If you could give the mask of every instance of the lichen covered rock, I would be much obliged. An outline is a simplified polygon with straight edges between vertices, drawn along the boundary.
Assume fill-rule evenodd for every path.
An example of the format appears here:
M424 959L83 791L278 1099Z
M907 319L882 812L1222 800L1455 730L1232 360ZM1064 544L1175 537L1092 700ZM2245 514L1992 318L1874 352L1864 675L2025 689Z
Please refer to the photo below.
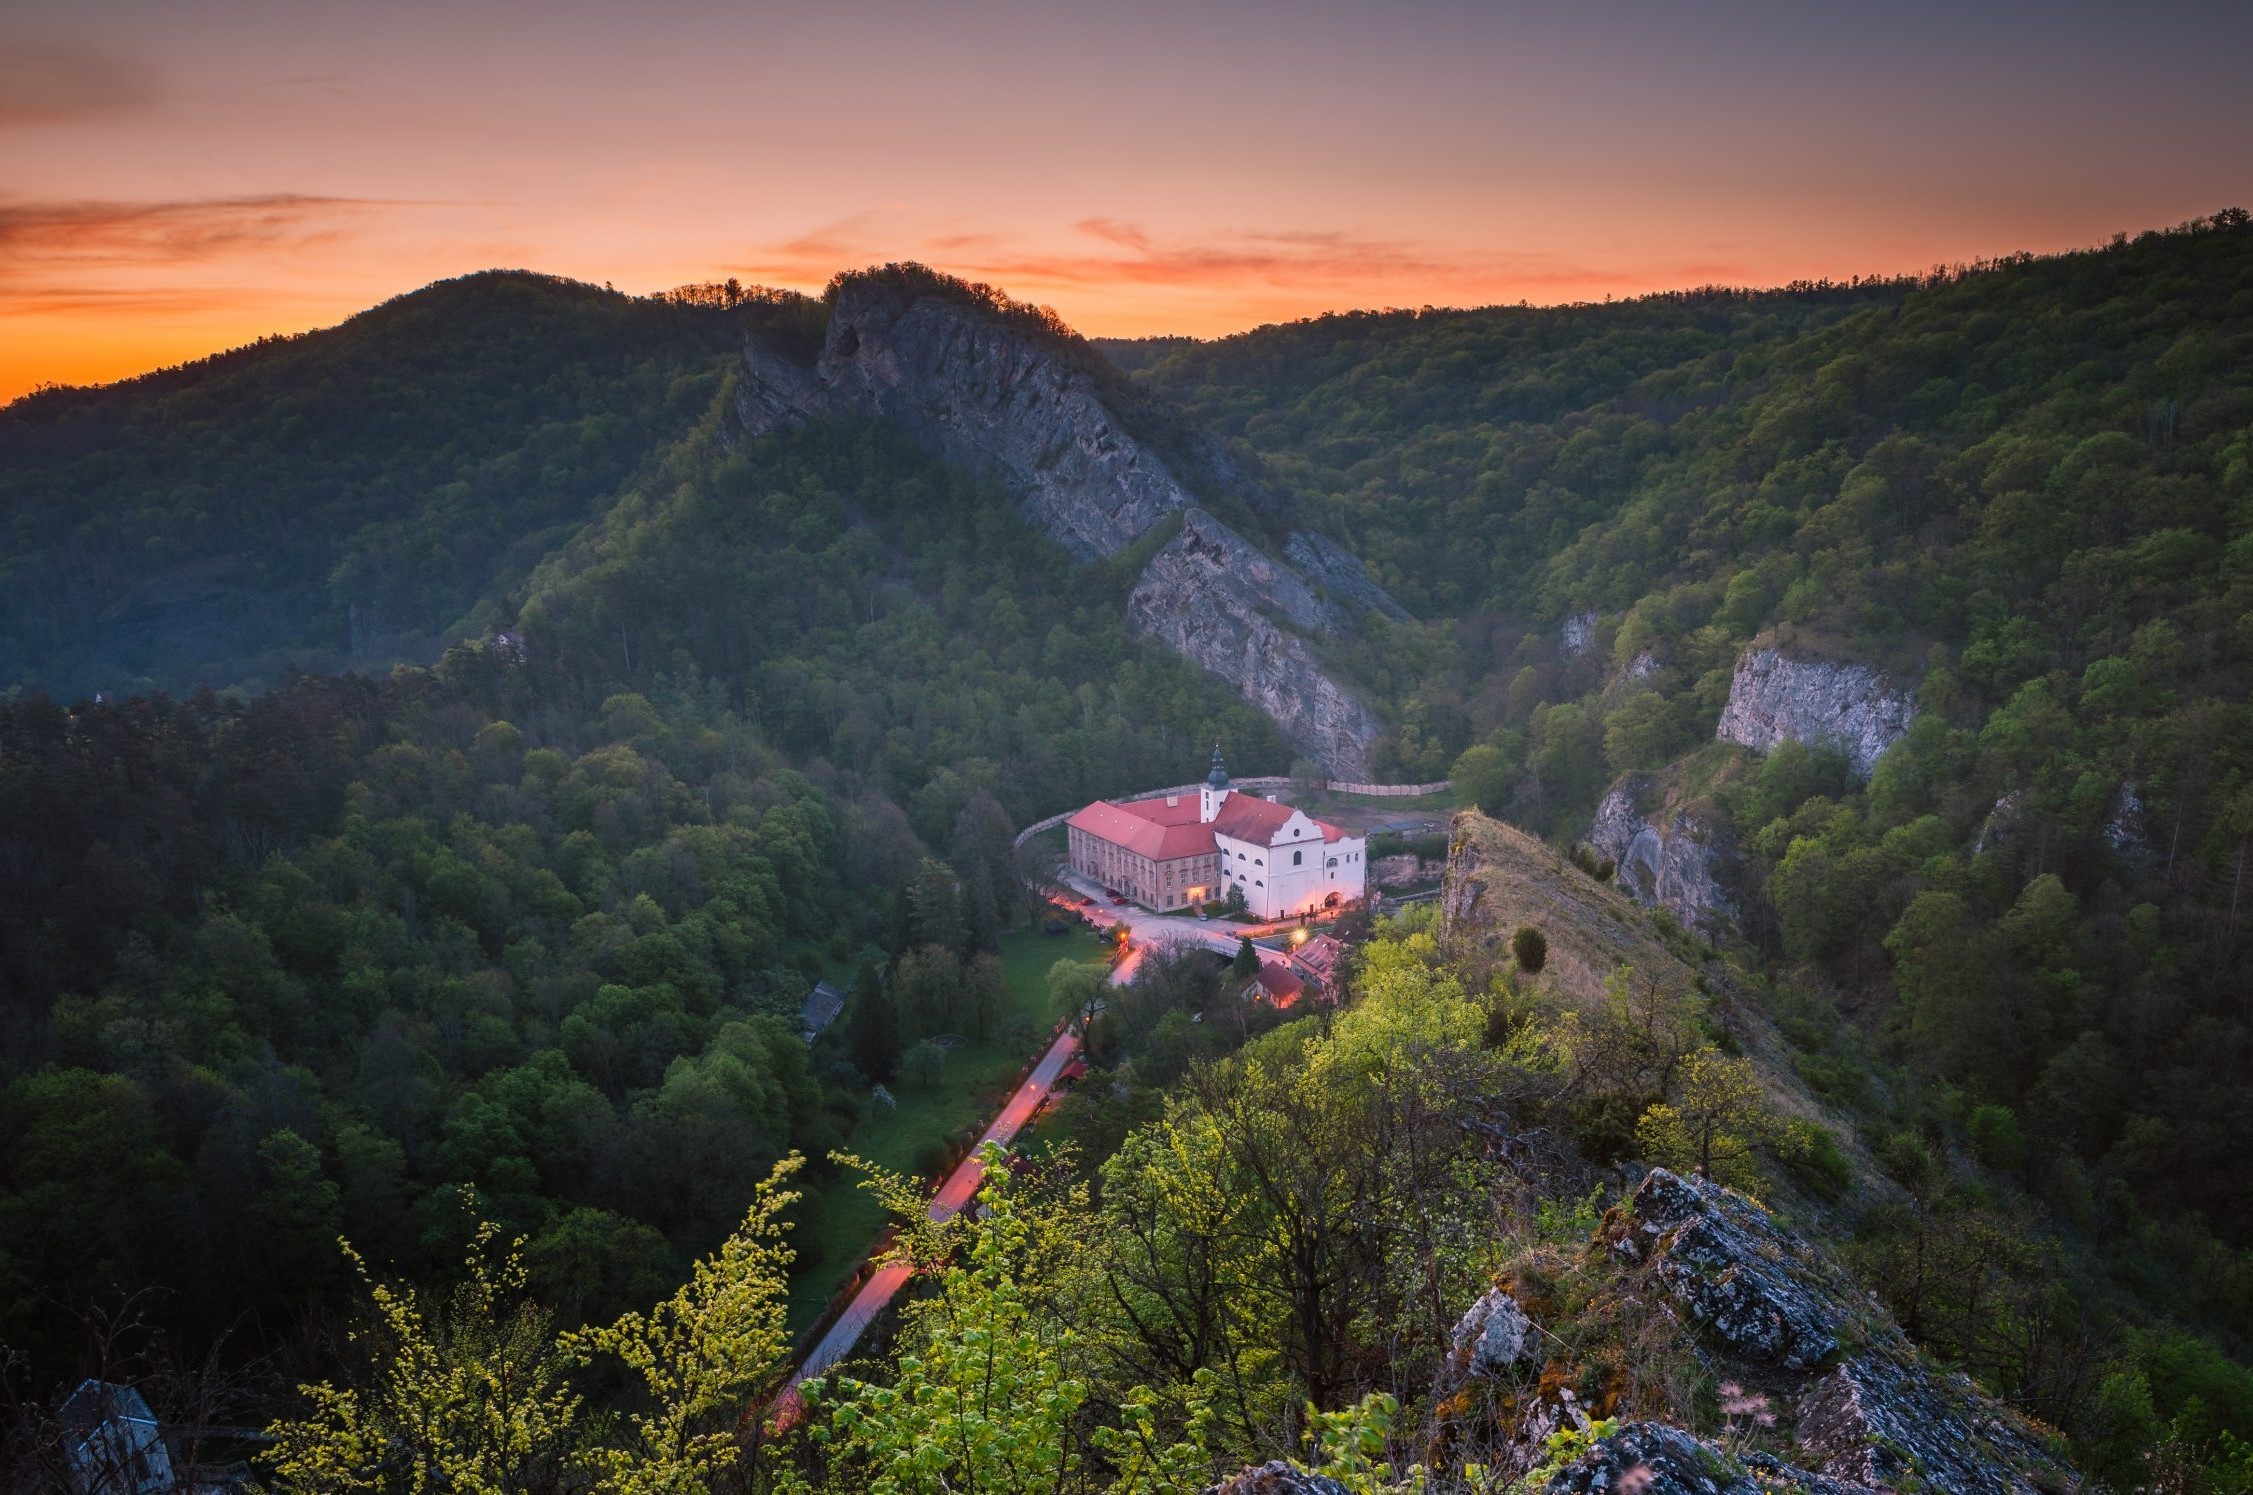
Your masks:
M1731 1190L1655 1168L1638 1188L1623 1218L1611 1222L1613 1250L1653 1268L1660 1283L1712 1340L1731 1354L1797 1371L1819 1367L1838 1353L1848 1313L1848 1285L1809 1246L1778 1229L1766 1212Z
M1747 649L1737 662L1730 693L1716 729L1716 737L1765 753L1786 740L1841 750L1856 774L1866 778L1879 757L1905 733L1916 711L1909 694L1890 685L1880 670L1868 664L1792 656L1771 645Z
M1283 1460L1274 1460L1246 1470L1221 1483L1208 1488L1204 1495L1350 1495L1347 1487L1336 1479L1309 1473Z
M1501 1373L1529 1356L1534 1330L1530 1320L1511 1295L1497 1287L1480 1296L1458 1322L1451 1335L1456 1359L1463 1370L1472 1376L1491 1376Z
M1811 1495L1868 1495L1858 1486L1758 1455L1739 1461L1677 1427L1653 1422L1630 1423L1596 1443L1547 1482L1546 1495L1777 1495L1789 1491L1804 1491Z

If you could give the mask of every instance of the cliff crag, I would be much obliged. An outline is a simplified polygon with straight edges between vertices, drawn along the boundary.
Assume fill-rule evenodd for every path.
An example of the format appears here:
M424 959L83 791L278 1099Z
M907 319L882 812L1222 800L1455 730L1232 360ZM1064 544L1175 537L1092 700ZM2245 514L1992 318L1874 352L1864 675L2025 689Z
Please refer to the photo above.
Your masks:
M1366 778L1369 746L1382 727L1374 711L1319 660L1316 643L1348 631L1368 611L1402 622L1409 617L1345 549L1311 531L1292 532L1278 561L1204 508L1199 495L1257 517L1273 513L1275 501L1210 439L1151 408L1088 350L1036 318L1013 313L917 273L846 277L835 293L825 338L811 367L754 338L746 346L735 417L748 438L812 418L848 416L885 422L949 462L993 480L1019 495L1021 516L1084 563L1109 557L1179 515L1181 531L1151 559L1128 599L1131 624L1229 683L1276 722L1292 746L1334 777Z
M1208 671L1234 682L1245 697L1279 725L1292 743L1336 778L1363 779L1368 771L1367 747L1381 728L1369 707L1324 671L1307 640L1337 633L1346 625L1338 607L1318 594L1299 574L1273 560L1206 513L1192 509L1177 535L1151 559L1128 599L1129 622Z
M1614 784L1599 806L1586 840L1615 864L1617 885L1641 905L1666 909L1686 927L1712 938L1732 926L1737 910L1717 874L1729 853L1719 830L1704 818L1686 810L1646 812L1643 807L1653 796L1656 787L1646 778L1629 774Z
M1866 778L1881 754L1905 733L1916 712L1910 695L1889 685L1880 670L1866 664L1792 656L1773 646L1755 646L1740 655L1715 736L1765 754L1786 740L1843 751L1856 775Z

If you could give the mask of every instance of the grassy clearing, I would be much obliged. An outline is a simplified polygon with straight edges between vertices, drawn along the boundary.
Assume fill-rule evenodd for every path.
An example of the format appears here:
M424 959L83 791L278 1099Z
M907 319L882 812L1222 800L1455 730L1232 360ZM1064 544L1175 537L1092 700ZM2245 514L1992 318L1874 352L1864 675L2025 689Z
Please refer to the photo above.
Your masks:
M927 1090L902 1081L892 1087L899 1103L895 1110L871 1107L846 1145L854 1153L897 1172L912 1173L920 1146L972 1123L982 1124L999 1106L1022 1069L1046 1043L1055 1018L1048 1008L1047 971L1058 959L1102 960L1106 949L1093 936L1077 930L1066 936L1044 935L1036 926L1004 936L1001 950L1012 1000L982 1041L976 1039L950 1052L943 1081ZM792 1333L802 1331L820 1312L885 1223L878 1207L857 1185L858 1175L838 1172L805 1185L818 1206L798 1244L820 1258L792 1277L789 1322ZM1029 1042L1002 1037L1018 1018L1031 1023L1041 1036Z

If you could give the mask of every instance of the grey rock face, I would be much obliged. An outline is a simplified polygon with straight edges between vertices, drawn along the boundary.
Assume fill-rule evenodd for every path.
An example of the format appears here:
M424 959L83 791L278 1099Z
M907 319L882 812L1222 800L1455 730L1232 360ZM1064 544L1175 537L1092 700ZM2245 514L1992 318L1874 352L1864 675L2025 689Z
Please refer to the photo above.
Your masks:
M1578 657L1594 647L1598 615L1592 611L1569 615L1563 622L1560 641L1561 650L1567 657Z
M1796 1447L1811 1457L1815 1476L1856 1486L1901 1490L1911 1483L1957 1495L2032 1495L2077 1484L2022 1423L1961 1376L1929 1367L1893 1322L1865 1300L1836 1268L1743 1197L1709 1183L1655 1169L1637 1190L1612 1249L1651 1266L1662 1289L1686 1313L1721 1360L1802 1374L1778 1388L1796 1400L1791 1431Z
M1323 667L1307 641L1337 634L1371 609L1399 620L1408 616L1347 551L1318 534L1294 532L1280 563L1200 509L1175 464L1130 429L1103 380L1035 330L950 298L874 279L850 281L839 290L821 353L811 370L754 341L747 343L736 411L745 433L755 436L814 417L849 415L885 421L952 463L992 478L1020 494L1022 516L1084 562L1115 554L1171 516L1186 515L1181 533L1150 562L1129 599L1131 624L1230 683L1276 722L1292 745L1335 777L1366 778L1368 746L1382 728L1373 711ZM1173 433L1168 447L1203 480L1260 505L1265 495L1242 478L1217 444L1195 433Z
M1842 750L1857 774L1866 777L1881 754L1904 734L1916 711L1909 695L1888 685L1880 671L1867 664L1796 658L1770 646L1748 649L1738 660L1728 700L1717 727L1717 737L1764 753L1786 740Z
M1800 1447L1817 1458L1817 1469L1834 1477L1895 1490L1913 1481L1961 1495L2032 1495L2039 1487L2024 1471L2048 1463L2046 1451L2024 1430L2001 1418L1981 1416L1967 1382L1951 1387L1926 1370L1876 1352L1855 1357L1815 1384L1800 1400L1795 1434Z
M854 281L840 290L817 364L810 374L774 356L752 358L738 404L746 429L756 434L810 414L855 413L895 424L950 461L1020 491L1025 517L1083 561L1113 554L1168 515L1195 502L1164 459L1128 432L1089 374L1016 325L947 299L876 281Z
M1817 1367L1838 1353L1846 1315L1845 1288L1806 1245L1778 1230L1764 1211L1730 1190L1654 1168L1633 1197L1629 1230L1621 1236L1615 1249L1653 1266L1661 1283L1711 1339L1735 1355L1797 1371Z
M1638 806L1649 790L1648 782L1630 774L1615 783L1600 804L1586 840L1615 863L1618 885L1644 907L1664 907L1687 927L1712 935L1732 925L1737 911L1716 873L1728 853L1718 830L1695 815L1679 812L1655 825Z
M1283 1460L1274 1460L1243 1471L1226 1481L1208 1488L1204 1495L1351 1495L1344 1484L1334 1479L1306 1472Z
M1527 1355L1534 1326L1510 1294L1496 1287L1479 1297L1451 1332L1457 1362L1472 1376L1493 1376L1514 1365Z
M1410 622L1409 613L1369 577L1361 561L1325 536L1309 531L1293 531L1286 540L1285 558L1350 617L1373 610L1396 622Z
M1548 1482L1547 1495L1775 1495L1781 1491L1804 1491L1811 1495L1861 1495L1862 1487L1756 1455L1742 1463L1681 1429L1653 1422L1630 1423L1599 1442Z
M1337 632L1342 622L1335 608L1295 572L1274 561L1210 515L1194 509L1185 517L1180 533L1152 558L1128 599L1128 622L1237 688L1242 696L1276 722L1292 745L1333 777L1356 779L1368 773L1367 749L1381 728L1374 711L1326 672L1303 635L1323 636Z

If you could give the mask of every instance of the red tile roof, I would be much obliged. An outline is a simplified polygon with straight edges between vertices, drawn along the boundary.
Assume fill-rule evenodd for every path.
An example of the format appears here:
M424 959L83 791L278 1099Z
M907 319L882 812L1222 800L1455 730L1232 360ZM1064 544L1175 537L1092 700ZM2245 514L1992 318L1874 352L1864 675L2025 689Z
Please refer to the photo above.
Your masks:
M1199 803L1195 795L1178 796L1173 804L1161 799L1120 802L1096 801L1073 815L1067 823L1074 828L1158 862L1214 853L1214 832L1253 844L1270 847L1294 813L1291 807L1239 792L1228 796L1212 824L1198 823ZM1340 840L1347 833L1333 824L1317 820L1311 821L1325 843Z
M1216 831L1242 841L1265 846L1276 845L1275 839L1295 813L1291 807L1251 795L1235 792L1224 801L1212 826ZM1335 841L1346 835L1338 826L1314 819L1312 823L1325 842Z
M1287 960L1279 958L1263 958L1256 979L1263 995L1279 1007L1288 1007L1303 991L1303 983Z
M1211 854L1216 850L1210 827L1196 822L1197 805L1190 801L1186 824L1175 818L1180 806L1168 807L1161 801L1119 804L1103 801L1094 802L1072 816L1067 825L1157 862ZM1168 819L1154 818L1147 809L1152 806Z

